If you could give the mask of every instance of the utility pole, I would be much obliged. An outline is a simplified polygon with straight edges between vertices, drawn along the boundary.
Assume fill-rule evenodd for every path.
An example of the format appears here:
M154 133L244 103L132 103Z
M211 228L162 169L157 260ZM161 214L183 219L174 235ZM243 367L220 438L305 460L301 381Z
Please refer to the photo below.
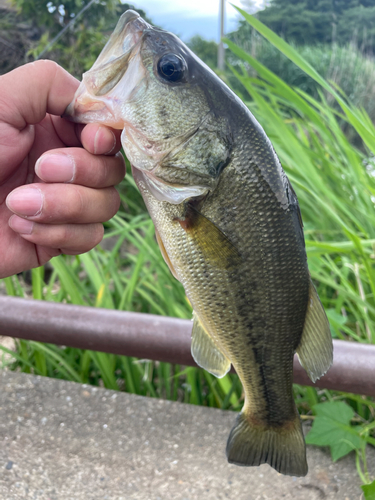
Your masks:
M219 12L220 20L220 39L218 47L218 68L220 71L224 71L225 67L224 48L222 39L224 35L224 29L225 7L225 0L220 0L220 14Z

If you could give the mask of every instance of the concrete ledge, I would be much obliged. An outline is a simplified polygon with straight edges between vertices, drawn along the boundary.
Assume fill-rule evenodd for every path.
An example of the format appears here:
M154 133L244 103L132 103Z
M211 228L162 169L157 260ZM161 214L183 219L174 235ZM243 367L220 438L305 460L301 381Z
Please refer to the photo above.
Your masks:
M359 500L361 492L353 455L333 464L327 451L312 447L308 448L309 475L301 479L282 476L266 465L254 468L240 468L227 463L224 452L227 437L235 418L235 413L136 396L57 380L0 371L0 499L5 500L31 499L42 500L209 500L214 499L257 500L322 499ZM369 470L375 471L375 450L368 450Z

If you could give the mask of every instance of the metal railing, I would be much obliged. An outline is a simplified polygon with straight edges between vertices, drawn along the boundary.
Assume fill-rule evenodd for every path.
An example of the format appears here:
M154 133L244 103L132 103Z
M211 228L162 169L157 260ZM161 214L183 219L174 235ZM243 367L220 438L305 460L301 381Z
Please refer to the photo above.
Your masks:
M0 335L110 353L118 354L191 366L196 366L190 351L192 321L160 316L46 302L9 297L0 297ZM370 345L344 341L334 340L334 362L328 373L314 384L309 379L295 356L294 363L294 383L371 396L375 396L375 345Z

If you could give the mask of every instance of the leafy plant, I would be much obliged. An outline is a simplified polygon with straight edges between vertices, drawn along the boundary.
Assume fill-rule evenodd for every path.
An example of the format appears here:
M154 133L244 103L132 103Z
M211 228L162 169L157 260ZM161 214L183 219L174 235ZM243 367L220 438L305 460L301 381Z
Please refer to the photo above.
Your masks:
M365 500L375 500L375 479L372 483L363 485L361 487L364 493Z
M375 152L375 128L365 111L352 105L339 88L330 84L295 50L253 18L247 15L247 20L318 84L319 91L316 97L291 87L240 47L228 40L228 46L243 63L231 68L237 80L239 92L247 95L247 104L271 140L298 195L303 217L309 268L331 322L332 333L336 338L365 343L375 343ZM55 258L46 268L2 280L8 294L54 301L189 318L192 314L182 287L171 275L161 256L155 240L153 226L130 174L119 188L124 207L105 227L105 238L102 244L84 256ZM205 371L162 363L22 341L18 341L16 352L4 349L12 358L4 361L10 368L113 388L150 396L239 411L243 402L242 388L237 376L229 374L222 379L217 379ZM371 398L295 385L294 390L297 405L303 419L315 417L314 426L325 424L339 433L341 448L333 453L338 458L347 440L346 450L356 450L358 469L364 482L370 483L366 468L363 443L373 444L375 404ZM360 136L364 144L363 151L353 146L340 125L344 122ZM335 411L337 402L344 406L345 422L327 410ZM255 70L249 74L249 65Z
M367 440L360 434L361 426L353 427L349 424L354 416L354 410L342 401L337 402L333 401L313 406L313 410L316 415L312 428L306 439L306 443L322 446L329 446L331 449L332 460L336 461L346 455L353 450L359 450Z
M290 44L298 53L328 81L336 82L349 98L352 104L365 109L373 121L375 120L375 106L373 100L369 98L375 91L375 61L372 54L366 55L358 48L352 44L341 46L334 44L325 44L299 46L294 44ZM237 45L263 65L269 69L290 86L298 88L318 100L321 87L318 83L267 40L262 37L246 22L240 29L228 34L228 39ZM241 61L232 51L227 51L226 59L236 68L241 65ZM328 92L323 92L330 105L335 103ZM254 69L250 64L247 70L251 77L257 74ZM206 53L197 46L199 57L205 57ZM241 28L247 27L245 33ZM345 133L349 132L348 126Z
M375 445L375 439L369 436L369 431L375 425L359 424L353 425L355 413L353 409L345 403L341 401L331 401L313 406L312 409L315 415L313 422L312 428L306 437L306 443L313 445L330 447L332 459L334 462L353 451L356 451L356 462L358 472L364 484L365 499L371 493L371 487L369 473L367 469L366 450L366 444ZM365 489L368 484L369 488Z

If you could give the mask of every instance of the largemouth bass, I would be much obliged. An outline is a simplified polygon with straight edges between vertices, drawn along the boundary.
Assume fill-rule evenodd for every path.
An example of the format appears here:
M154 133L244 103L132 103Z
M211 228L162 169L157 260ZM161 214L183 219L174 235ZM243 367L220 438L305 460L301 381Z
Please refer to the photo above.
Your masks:
M126 154L132 165L133 175L155 225L157 238L162 253L172 273L183 285L194 310L192 338L192 355L199 365L218 377L224 376L233 365L243 384L246 401L228 438L227 451L228 462L240 465L256 465L267 463L283 474L302 476L307 473L305 445L298 413L293 398L293 356L296 351L301 363L313 381L326 372L332 361L332 344L328 321L308 271L301 217L297 197L263 129L240 99L174 35L148 24L135 11L127 11L120 19L114 32L90 71L86 73L65 115L80 123L96 122L123 129L122 142Z

